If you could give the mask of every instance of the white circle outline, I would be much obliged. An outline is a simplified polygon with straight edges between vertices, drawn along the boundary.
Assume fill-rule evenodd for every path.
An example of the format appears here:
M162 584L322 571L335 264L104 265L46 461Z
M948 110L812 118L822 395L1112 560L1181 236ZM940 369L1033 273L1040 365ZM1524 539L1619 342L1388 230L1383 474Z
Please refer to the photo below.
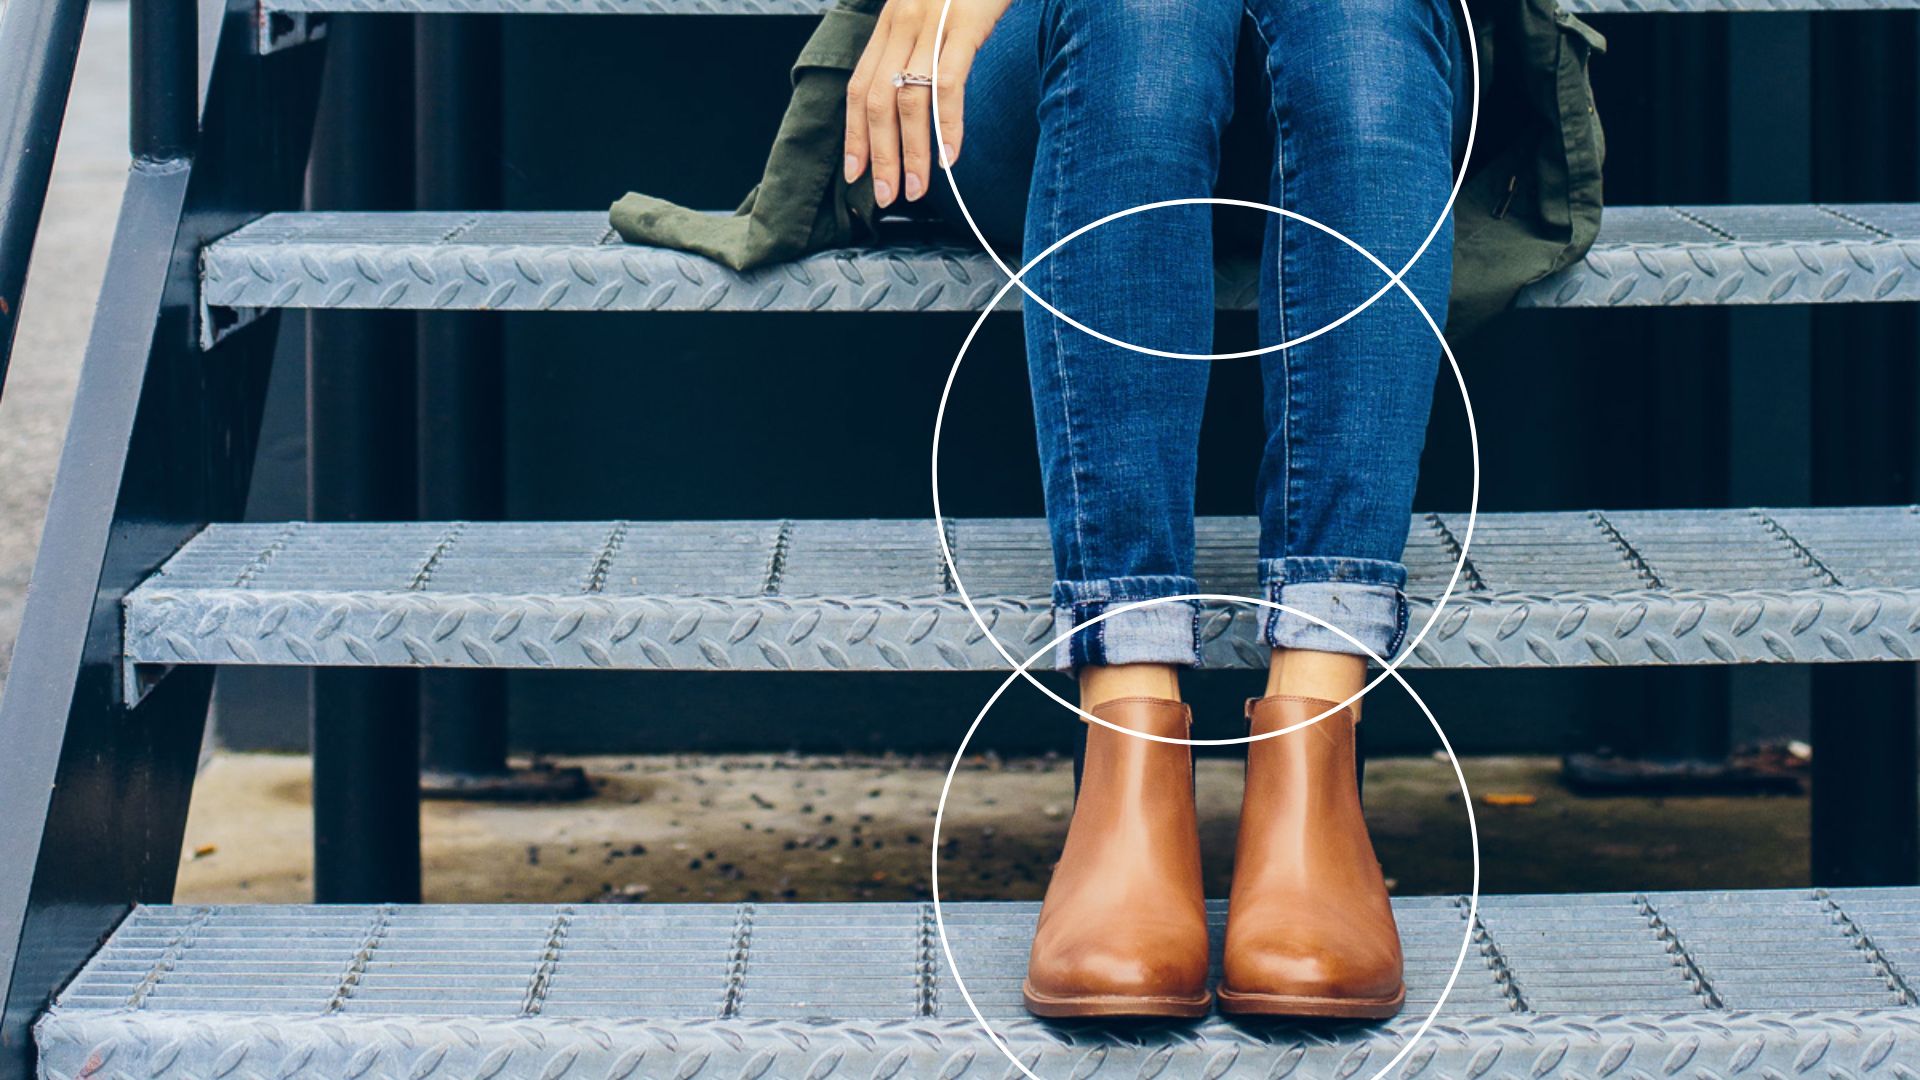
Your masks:
M1043 1080L1026 1066L987 1021L967 989L948 940L939 890L939 867L943 818L953 781L971 739L997 701L1030 666L1074 634L1121 613L1158 604L1192 600L1248 604L1288 612L1313 621L1348 640L1377 663L1385 661L1349 633L1319 617L1272 601L1228 594L1194 593L1134 602L1107 611L1055 637L1006 676L981 709L960 742L945 777L933 824L930 857L930 881L934 916L948 970L978 1025L1009 1061L1030 1080ZM1428 719L1446 751L1457 779L1467 813L1472 855L1472 885L1461 945L1450 975L1432 1009L1398 1052L1367 1080L1381 1080L1411 1052L1435 1022L1453 990L1471 947L1481 883L1480 844L1471 796L1457 753L1430 708L1400 672L1388 669ZM1317 717L1274 733L1279 734L1297 730L1321 719ZM1115 727L1130 734L1142 734Z
M1462 188L1476 138L1481 91L1479 58L1471 40L1473 21L1467 0L1457 0L1462 10L1453 30L1457 42L1460 38L1459 26L1466 26L1468 40L1458 42L1470 61L1472 94L1466 143L1447 201L1422 243L1397 273L1350 240L1345 240L1387 273L1389 280L1374 294L1341 317L1309 333L1260 348L1227 353L1195 354L1161 350L1120 340L1089 327L1062 312L1032 290L1022 279L1025 273L1065 243L1099 225L1140 210L1201 202L1276 210L1268 204L1238 200L1193 198L1166 200L1114 214L1076 230L1051 245L1016 274L1000 256L976 224L952 174L952 167L940 138L939 62L953 0L945 0L937 23L930 77L931 139L957 205L971 232L995 264L1026 296L1075 329L1107 343L1139 353L1172 359L1211 360L1248 358L1287 349L1331 331L1365 311L1397 284L1412 297L1402 282L1403 276L1423 257L1450 216ZM1298 217L1345 241L1342 235L1302 215L1281 214ZM1003 299L1004 289L986 309L990 312Z
M1086 720L1149 741L1192 746L1248 744L1284 734L1290 729L1228 739L1182 739L1122 729L1077 707L1032 675L1027 664L1017 662L980 613L966 587L949 543L940 495L939 458L946 410L960 367L982 327L1010 288L1055 250L1080 235L1113 220L1165 206L1188 204L1223 204L1261 210L1301 222L1331 235L1364 256L1384 273L1390 273L1386 264L1360 244L1317 219L1270 204L1218 197L1194 197L1144 204L1111 214L1072 232L1028 262L996 292L979 314L960 347L943 388L935 419L931 451L931 493L934 515L934 531L956 592L976 625L1005 661L1016 666L1013 672L1057 704ZM1462 370L1441 328L1410 287L1398 279L1393 283L1412 302L1436 337L1455 376L1466 414L1473 471L1468 517L1455 566L1427 621L1392 661L1379 661L1383 669L1355 694L1298 726L1305 727L1359 700L1393 675L1436 624L1456 589L1468 557L1476 524L1481 481L1481 468L1476 421Z

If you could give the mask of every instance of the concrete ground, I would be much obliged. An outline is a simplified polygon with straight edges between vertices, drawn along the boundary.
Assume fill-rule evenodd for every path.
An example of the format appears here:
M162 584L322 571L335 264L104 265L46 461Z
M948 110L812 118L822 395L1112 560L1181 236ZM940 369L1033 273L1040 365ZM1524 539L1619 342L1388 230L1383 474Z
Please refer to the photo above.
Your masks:
M127 168L127 59L129 46L127 5L113 0L97 0L92 5L21 314L12 361L0 399L0 565L0 681L8 667L59 449L64 437L86 339L104 270Z
M730 756L571 759L591 771L599 792L586 802L544 806L429 803L423 821L426 898L433 901L638 901L916 899L928 896L929 843L946 761ZM1559 786L1557 761L1541 758L1492 758L1466 762L1484 856L1483 891L1490 893L1796 886L1807 882L1808 807L1806 798L1578 799ZM291 902L311 899L309 767L305 757L222 754L212 759L195 791L178 893L190 902ZM1071 765L1058 759L1007 761L976 759L957 774L943 828L943 899L1038 899L1063 837L1071 804ZM1401 895L1464 892L1472 883L1467 824L1453 772L1444 761L1393 758L1368 765L1368 811L1384 868ZM1226 894L1240 778L1235 762L1207 759L1198 768L1209 892Z

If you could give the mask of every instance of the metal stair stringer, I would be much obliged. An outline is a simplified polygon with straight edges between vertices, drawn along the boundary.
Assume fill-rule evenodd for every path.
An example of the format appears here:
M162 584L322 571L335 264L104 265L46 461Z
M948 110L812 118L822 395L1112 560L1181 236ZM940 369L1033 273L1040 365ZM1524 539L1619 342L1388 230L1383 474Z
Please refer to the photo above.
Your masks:
M201 246L259 210L297 206L322 57L318 52L263 60L251 53L249 15L241 8L224 14L211 63L196 63L196 5L182 0L136 0L135 83L149 92L133 119L133 157L0 711L0 806L8 816L0 846L0 1080L25 1080L36 1073L29 1025L132 905L171 897L193 774L206 723L211 672L187 672L137 704L122 699L118 604L123 595L210 519L238 516L244 504L273 342L272 324L228 342L211 358L194 348L194 266Z

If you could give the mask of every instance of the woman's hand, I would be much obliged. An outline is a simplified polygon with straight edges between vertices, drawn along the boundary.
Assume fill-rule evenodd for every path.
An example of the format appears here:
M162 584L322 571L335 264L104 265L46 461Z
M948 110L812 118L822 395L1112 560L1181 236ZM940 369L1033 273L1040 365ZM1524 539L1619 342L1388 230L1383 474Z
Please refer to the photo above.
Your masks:
M903 187L908 201L918 200L929 188L932 168L930 115L932 91L938 91L943 159L950 165L961 147L964 88L972 60L1011 0L952 0L939 53L938 87L894 84L896 74L932 75L936 40L944 0L888 0L878 19L876 29L848 82L844 168L847 181L854 182L870 164L877 205L887 207Z

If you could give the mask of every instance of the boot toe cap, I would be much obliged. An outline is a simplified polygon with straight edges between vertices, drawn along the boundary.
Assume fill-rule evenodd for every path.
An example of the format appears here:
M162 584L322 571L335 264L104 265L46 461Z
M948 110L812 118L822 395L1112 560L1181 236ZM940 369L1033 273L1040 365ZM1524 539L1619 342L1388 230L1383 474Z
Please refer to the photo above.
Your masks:
M1403 979L1403 962L1397 949L1360 947L1329 948L1323 943L1309 944L1282 938L1248 942L1230 942L1225 956L1223 985L1237 993L1337 1000L1382 1000L1399 994Z
M1122 948L1093 943L1078 949L1050 951L1044 959L1037 953L1030 963L1026 982L1040 995L1063 998L1088 997L1139 998L1200 998L1207 993L1206 941L1202 935L1197 942L1174 937L1164 941L1132 941Z

